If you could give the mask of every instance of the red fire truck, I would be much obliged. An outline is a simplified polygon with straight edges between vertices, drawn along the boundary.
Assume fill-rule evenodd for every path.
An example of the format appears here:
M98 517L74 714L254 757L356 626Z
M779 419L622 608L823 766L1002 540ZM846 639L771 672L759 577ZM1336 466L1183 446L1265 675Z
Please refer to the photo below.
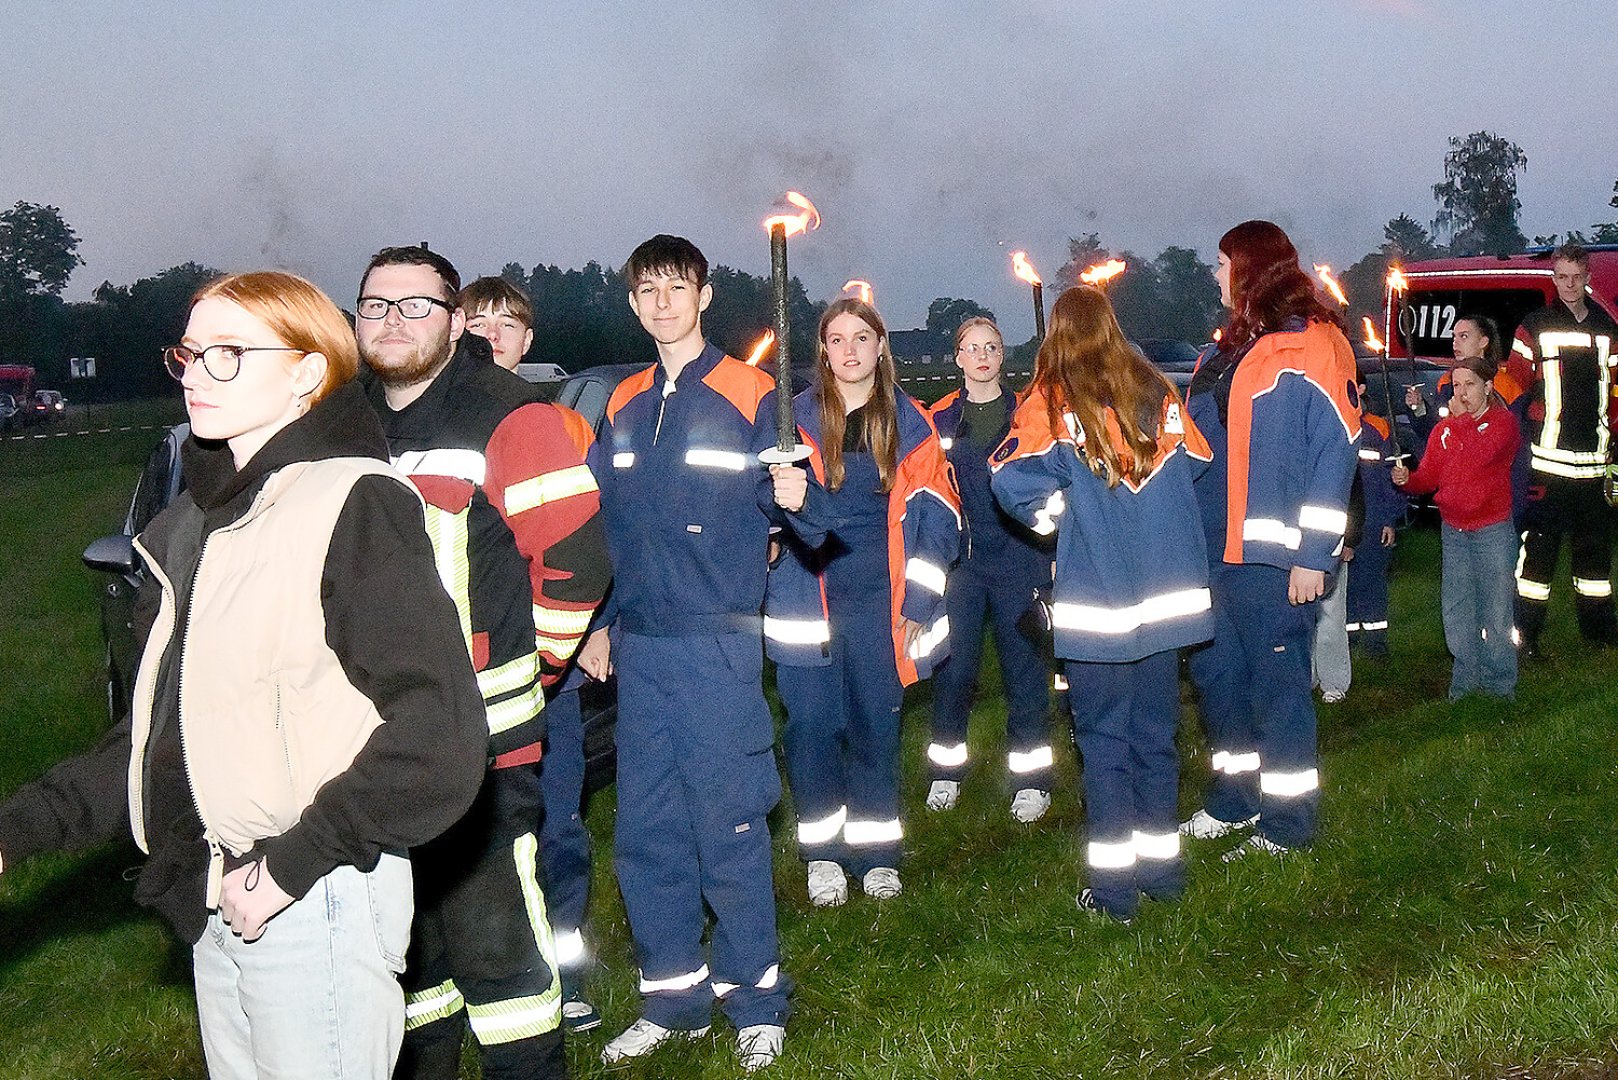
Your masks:
M0 393L10 394L20 406L32 398L34 392L36 374L35 369L29 366L10 364L0 364Z

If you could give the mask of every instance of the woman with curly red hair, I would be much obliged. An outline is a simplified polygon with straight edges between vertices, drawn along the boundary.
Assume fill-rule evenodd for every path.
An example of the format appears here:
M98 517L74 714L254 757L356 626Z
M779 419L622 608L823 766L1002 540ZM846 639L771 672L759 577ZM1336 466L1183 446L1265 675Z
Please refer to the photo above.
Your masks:
M1227 858L1257 850L1276 855L1313 840L1320 797L1310 651L1318 601L1341 556L1360 427L1355 361L1337 312L1321 300L1285 232L1268 221L1247 221L1220 238L1216 278L1231 315L1215 350L1204 356L1188 390L1187 410L1214 450L1214 463L1195 484L1209 555L1215 640L1190 658L1212 753L1213 777L1202 809L1181 825L1182 834L1213 839L1251 826L1255 833Z

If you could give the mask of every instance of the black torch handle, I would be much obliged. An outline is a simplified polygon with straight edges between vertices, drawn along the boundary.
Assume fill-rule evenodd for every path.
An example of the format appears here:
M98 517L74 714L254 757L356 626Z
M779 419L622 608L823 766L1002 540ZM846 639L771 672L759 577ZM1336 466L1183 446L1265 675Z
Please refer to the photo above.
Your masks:
M774 318L776 361L777 449L783 453L791 452L797 444L797 428L793 408L790 352L786 229L784 224L778 223L770 227L772 281L775 307Z
M1045 312L1043 305L1043 290L1041 284L1032 284L1032 291L1036 333L1036 339L1042 342L1046 334Z
M1398 461L1404 457L1399 438L1397 417L1398 413L1398 408L1392 397L1393 392L1386 353L1385 349L1379 355L1380 368L1389 412L1388 417L1390 436L1393 445L1395 461Z

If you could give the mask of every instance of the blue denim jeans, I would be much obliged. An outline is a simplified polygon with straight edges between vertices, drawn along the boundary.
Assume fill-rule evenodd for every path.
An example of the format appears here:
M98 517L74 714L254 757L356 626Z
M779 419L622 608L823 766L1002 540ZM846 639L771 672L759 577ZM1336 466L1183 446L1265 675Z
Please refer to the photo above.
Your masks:
M403 856L385 855L370 874L342 865L315 883L307 894L273 918L257 941L243 942L215 912L194 949L194 977L204 1052L211 1080L301 1080L314 1077L388 1080L400 1049L404 1025L404 999L396 977L403 967L413 908L410 865Z
M1336 571L1327 578L1328 591L1320 598L1312 651L1312 670L1314 683L1324 694L1339 697L1346 694L1351 684L1352 670L1346 617L1350 570L1350 563L1340 563Z
M1452 701L1475 689L1498 696L1512 696L1517 678L1517 656L1512 636L1515 585L1514 565L1520 540L1511 522L1507 521L1472 531L1459 530L1446 524L1442 528L1442 616L1447 646L1454 659L1449 697Z

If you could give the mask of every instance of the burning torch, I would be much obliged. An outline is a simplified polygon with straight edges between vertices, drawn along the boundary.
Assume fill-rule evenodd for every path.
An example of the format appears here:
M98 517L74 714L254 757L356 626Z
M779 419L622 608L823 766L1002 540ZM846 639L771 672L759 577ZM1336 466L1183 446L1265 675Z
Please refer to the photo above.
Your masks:
M860 279L853 279L844 283L843 290L844 295L856 298L868 305L874 304L874 288L870 282Z
M1105 289L1108 283L1127 270L1127 265L1124 261L1116 259L1110 259L1102 263L1098 263L1088 267L1079 275L1079 279L1082 283Z
M1362 317L1365 344L1378 355L1385 396L1388 404L1388 420L1391 440L1393 445L1395 462L1402 462L1407 456L1402 450L1399 438L1395 404L1392 394L1391 381L1387 360L1387 347L1377 334L1372 320L1368 317Z
M1042 280L1029 261L1025 251L1015 251L1011 257L1015 276L1031 285L1032 293L1036 333L1036 339L1042 342L1046 332Z
M770 238L772 278L775 310L777 445L762 452L759 459L766 464L789 464L808 459L811 449L797 442L797 428L793 408L789 335L790 325L788 299L787 238L798 233L806 233L820 225L820 215L808 198L796 191L787 191L785 201L795 210L768 216L763 223Z

